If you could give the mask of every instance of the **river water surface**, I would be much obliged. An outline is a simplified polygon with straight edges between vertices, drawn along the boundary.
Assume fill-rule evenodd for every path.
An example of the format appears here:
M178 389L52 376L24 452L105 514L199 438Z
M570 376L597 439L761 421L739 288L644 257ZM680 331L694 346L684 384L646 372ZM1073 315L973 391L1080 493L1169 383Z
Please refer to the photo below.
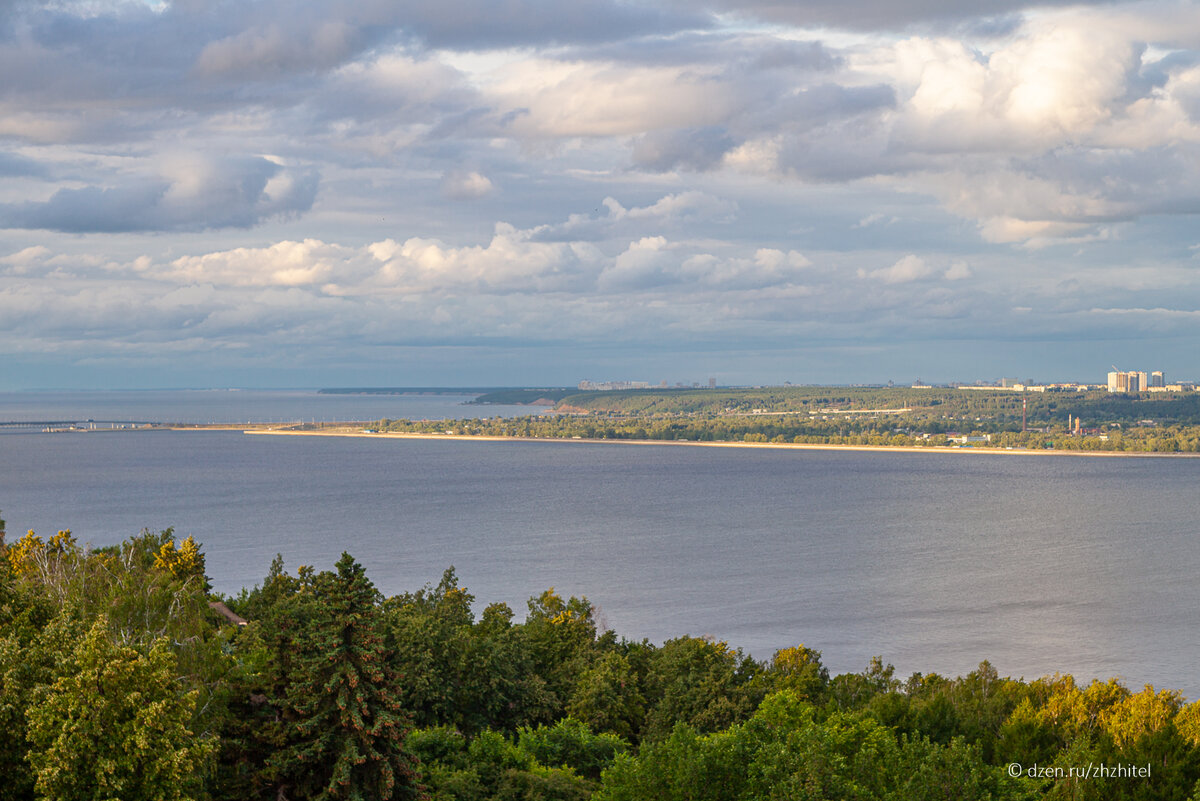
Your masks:
M798 642L820 650L833 672L858 671L877 653L904 675L916 671L959 675L988 658L1002 674L1030 678L1059 671L1081 678L1119 676L1135 689L1148 682L1200 696L1200 600L1198 528L1200 459L765 450L566 442L486 442L244 435L236 432L146 432L0 433L0 509L12 536L31 527L44 535L69 526L83 542L112 544L146 527L193 535L203 544L214 588L228 593L259 582L278 551L291 569L303 563L327 569L344 550L353 553L385 594L417 589L452 565L480 605L504 600L521 616L527 598L552 585L562 594L586 595L620 636L657 641L684 634L712 635L761 657ZM409 414L419 401L447 417L496 414L490 407L462 407L462 398L375 399L370 417L440 416Z

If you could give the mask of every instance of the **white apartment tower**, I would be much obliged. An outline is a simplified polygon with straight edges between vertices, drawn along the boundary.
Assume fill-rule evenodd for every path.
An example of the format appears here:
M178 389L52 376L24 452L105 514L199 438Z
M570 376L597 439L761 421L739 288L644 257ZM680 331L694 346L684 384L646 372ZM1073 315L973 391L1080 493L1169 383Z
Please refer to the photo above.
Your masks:
M1162 371L1155 371L1149 375L1143 371L1114 371L1108 373L1108 392L1131 393L1148 391L1152 387L1165 387L1165 379Z

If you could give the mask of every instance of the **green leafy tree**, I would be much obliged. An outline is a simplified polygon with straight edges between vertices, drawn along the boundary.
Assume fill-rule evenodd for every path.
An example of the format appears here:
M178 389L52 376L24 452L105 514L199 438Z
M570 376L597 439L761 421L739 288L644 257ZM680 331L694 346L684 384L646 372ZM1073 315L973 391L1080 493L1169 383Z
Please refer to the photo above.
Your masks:
M595 655L596 625L592 606L586 598L571 597L565 600L550 587L538 597L529 599L527 617L520 629L535 671L545 682L548 691L553 694L556 718L564 711L578 677Z
M646 683L649 709L641 735L643 740L660 740L667 736L680 721L702 732L715 732L748 718L766 693L760 681L762 669L753 659L721 642L692 637L681 637L664 643L651 657Z
M583 722L567 717L550 726L539 726L533 729L523 728L519 734L518 746L543 765L570 767L589 779L598 780L602 771L610 765L617 754L626 752L630 746L622 738L609 734L595 734Z
M36 777L36 790L41 797L63 801L182 801L199 797L202 776L217 748L213 739L196 737L188 727L195 710L197 692L181 692L175 675L175 660L165 640L156 641L147 654L112 642L105 617L98 618L67 660L65 674L49 685L37 688L28 711L30 752L28 758Z
M748 721L706 736L681 723L666 740L644 744L637 756L621 755L605 774L596 801L702 801L880 801L942 801L996 801L1027 798L1024 787L982 761L978 749L958 739L943 747L924 738L900 738L873 719L837 711L822 719L815 708L793 691L785 690L768 696Z
M485 730L470 740L448 726L414 730L409 738L409 746L419 756L432 801L584 801L590 797L595 787L594 783L576 774L572 769L545 765L522 747L516 746L499 732Z
M25 710L30 706L33 689L52 680L55 666L61 659L62 646L45 632L55 612L52 603L28 585L15 580L7 560L0 558L0 787L4 788L5 798L20 801L33 798L34 777L26 758L28 748ZM65 650L71 650L69 640Z
M503 604L490 604L476 624L471 608L473 597L461 586L452 567L446 570L437 586L389 598L383 605L390 648L394 651L397 669L404 677L400 702L414 717L415 725L427 727L450 725L469 735L491 728L514 733L521 725L552 719L560 706L533 665L530 647L519 626L512 626L512 611Z
M615 651L606 653L580 674L568 706L569 713L596 731L610 732L631 741L636 738L642 727L646 712L646 703L642 691L642 678L632 664L629 655ZM647 650L638 645L634 650Z
M828 670L821 664L821 653L803 645L781 649L776 652L769 668L769 676L774 689L789 689L813 703L817 703L823 698L830 679Z

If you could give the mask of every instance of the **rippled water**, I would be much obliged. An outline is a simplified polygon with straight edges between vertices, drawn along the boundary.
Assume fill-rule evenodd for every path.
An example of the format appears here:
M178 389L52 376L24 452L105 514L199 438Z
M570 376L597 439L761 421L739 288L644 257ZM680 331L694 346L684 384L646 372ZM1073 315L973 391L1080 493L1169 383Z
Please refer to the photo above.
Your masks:
M1030 455L930 454L741 449L565 442L488 442L252 436L220 431L0 435L0 506L11 530L72 528L83 540L106 545L147 527L194 535L204 544L215 588L228 592L260 581L276 551L289 563L329 567L344 549L357 556L384 593L396 593L436 581L451 563L480 603L503 600L521 614L526 599L553 584L563 594L587 595L620 635L657 641L684 634L713 635L766 659L777 648L801 642L821 650L833 671L858 670L879 653L903 675L918 670L958 675L987 657L1002 674L1031 677L1059 671L1178 688L1194 699L1200 692L1200 642L1191 634L1200 610L1200 549L1196 545L1200 459L1106 458Z
M0 393L0 421L118 421L176 423L214 423L377 420L384 418L431 419L530 415L542 411L539 407L496 405L466 405L476 395L432 394L393 395L353 394L322 394L314 390L157 390L153 391L94 391L16 392Z

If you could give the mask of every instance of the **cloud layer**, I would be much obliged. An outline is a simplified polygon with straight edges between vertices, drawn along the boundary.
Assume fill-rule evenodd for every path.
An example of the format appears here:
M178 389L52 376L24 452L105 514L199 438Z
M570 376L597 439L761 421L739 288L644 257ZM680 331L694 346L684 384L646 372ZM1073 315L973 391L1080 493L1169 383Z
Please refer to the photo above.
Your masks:
M1200 291L1194 222L1200 203L1200 17L1189 4L1161 0L1091 3L781 3L740 0L552 3L545 0L358 3L147 4L110 2L3 5L0 20L0 312L11 352L137 360L149 354L259 352L323 342L368 366L377 347L508 342L535 365L538 347L648 347L664 353L721 342L729 353L792 351L801 341L937 353L932 344L1020 336L1058 342L1133 338L1154 348L1195 335ZM864 368L812 380L870 379Z

